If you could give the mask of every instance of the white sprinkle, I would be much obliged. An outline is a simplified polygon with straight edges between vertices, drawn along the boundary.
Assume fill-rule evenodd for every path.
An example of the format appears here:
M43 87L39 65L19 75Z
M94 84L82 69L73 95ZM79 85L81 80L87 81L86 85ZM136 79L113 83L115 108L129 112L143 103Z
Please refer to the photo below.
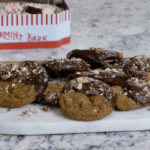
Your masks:
M99 70L93 70L92 72L96 74L99 74Z
M12 87L15 87L15 84L12 84Z
M38 71L35 69L31 72L36 73Z
M111 69L109 68L104 69L107 71L111 71Z
M82 83L79 83L77 89L80 90L82 89Z
M17 65L13 65L12 69L10 70L13 71L17 69Z
M147 89L149 88L145 87L144 86L143 91L147 92L149 90Z
M8 88L9 90L9 85L5 88L7 93L9 93Z
M127 92L124 92L126 93L122 94L126 96L127 94Z
M24 72L28 71L28 69L24 67L25 68L22 68L23 73Z
M87 79L80 77L78 79L77 77L77 82L80 83L89 83L89 81Z
M118 73L118 71L117 70L113 68L112 70L114 73Z

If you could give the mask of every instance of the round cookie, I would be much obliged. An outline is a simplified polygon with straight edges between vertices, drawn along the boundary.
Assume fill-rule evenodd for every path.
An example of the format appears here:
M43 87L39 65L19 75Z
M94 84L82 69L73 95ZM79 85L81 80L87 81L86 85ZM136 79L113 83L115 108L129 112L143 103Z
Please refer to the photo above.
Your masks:
M98 69L87 71L77 72L71 75L69 75L68 79L72 79L83 76L86 77L88 77L100 80L110 85L120 85L124 84L125 81L126 83L127 78L128 78L126 74L121 70L123 69L109 68L104 69L106 70Z
M35 90L33 86L31 85L26 85L23 83L18 83L11 81L13 82L0 82L0 96L1 94L0 103L0 107L11 108L15 108L23 106L28 104L34 101L35 99Z
M43 63L43 65L46 69L50 76L54 78L64 78L68 77L69 74L72 74L78 71L86 71L90 70L90 65L85 62L84 61L80 59L73 58L71 59L57 59L51 60L45 63Z
M132 57L127 60L124 66L123 71L130 77L136 77L142 79L150 80L150 57L142 56L134 56L136 57Z
M0 66L0 93L1 97L0 102L0 107L13 108L20 107L26 105L35 101L36 97L40 96L43 92L47 86L49 77L46 71L41 65L31 61L27 61L23 62L17 62L1 63Z
M48 86L45 90L43 94L38 98L37 99L36 101L41 104L53 106L59 106L58 102L59 96L61 92L62 89L66 83L67 82L49 82Z
M103 118L111 113L115 105L115 100L116 96L112 93L110 86L99 80L94 79L92 78L84 77L80 77L70 81L65 85L59 98L59 104L62 110L66 116L75 120L88 121L98 120L102 118Z
M113 86L111 87L113 92L117 95L116 102L116 107L118 110L122 110L122 111L135 109L140 108L143 106L141 105L136 104L136 100L135 102L132 98L130 98L125 94L124 96L123 91L123 89L119 86Z
M106 68L110 66L111 65L122 62L123 58L123 54L119 52L113 51L103 50L105 49L99 48L90 48L92 49L85 50L81 50L77 49L73 50L67 54L67 58L73 58L73 57L82 59L91 65L93 69L98 68Z
M23 83L24 81L24 83L34 85L35 90L36 94L35 92L36 97L41 96L44 91L48 85L48 80L49 82L50 78L45 68L40 64L36 62L32 61L23 61L25 62L20 62L19 65L19 69L18 67L19 73L18 72L19 76L19 82L21 79Z
M113 86L112 89L113 93L115 93L117 95L116 104L117 109L122 110L130 110L134 109L139 108L150 105L150 83L147 81L136 78L130 78L132 79L128 79L126 83L126 86L122 88L123 87L117 86Z

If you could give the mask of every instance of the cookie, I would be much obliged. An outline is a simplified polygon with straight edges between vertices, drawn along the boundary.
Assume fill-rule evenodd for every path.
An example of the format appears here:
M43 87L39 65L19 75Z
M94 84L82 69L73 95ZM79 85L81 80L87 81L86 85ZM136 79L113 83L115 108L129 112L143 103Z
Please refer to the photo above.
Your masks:
M82 59L88 63L93 67L91 68L106 68L111 65L112 65L121 61L123 57L122 53L113 51L109 51L99 48L91 48L93 49L85 50L77 50L79 49L73 50L67 54L67 58L69 58L69 59L73 57Z
M117 94L116 105L117 109L122 110L130 110L134 109L139 108L150 105L150 82L136 78L130 78L132 79L128 79L125 87L115 86L112 87L112 91L116 94Z
M109 64L107 68L116 69L123 69L125 65L129 58L128 57L124 57L126 58L123 58L119 61L112 64Z
M46 71L43 66L40 65L35 62L27 61L23 62L21 62L7 63L8 64L2 63L0 65L0 92L1 96L0 103L0 107L13 108L20 107L28 104L34 101L35 101L36 97L40 96L44 91L47 86L49 77Z
M80 77L70 81L65 85L59 98L59 104L62 110L66 116L75 120L88 121L98 120L101 119L110 114L115 106L115 96L112 92L110 86L103 82L102 81L91 78L85 77Z
M126 74L130 77L136 77L142 79L150 80L150 57L142 56L134 56L136 57L129 58L125 64L123 69Z
M108 68L104 69L106 70L99 69L91 70L90 71L76 72L75 74L69 75L68 79L70 79L68 80L83 76L92 78L100 80L112 86L113 85L123 85L126 81L128 78L126 74L124 73L122 69Z
M78 71L87 71L91 68L90 67L87 63L80 59L73 58L71 59L56 59L49 61L42 65L46 68L46 69L51 77L56 78L63 78L68 77L69 74L72 74Z
M116 102L116 107L118 110L122 110L122 111L135 109L143 107L141 106L143 105L136 104L136 101L126 95L126 92L125 95L121 86L113 86L111 87L113 92L117 95Z
M27 85L23 83L18 83L20 82L16 83L15 81L10 81L12 82L0 82L0 93L1 97L0 102L0 107L11 108L15 108L19 107L24 106L33 102L34 100L35 102L35 90L33 86L31 85Z
M66 83L67 82L50 82L48 85L48 86L42 95L43 96L41 96L37 98L37 102L41 104L53 106L59 106L58 102L59 96L61 92L62 89Z

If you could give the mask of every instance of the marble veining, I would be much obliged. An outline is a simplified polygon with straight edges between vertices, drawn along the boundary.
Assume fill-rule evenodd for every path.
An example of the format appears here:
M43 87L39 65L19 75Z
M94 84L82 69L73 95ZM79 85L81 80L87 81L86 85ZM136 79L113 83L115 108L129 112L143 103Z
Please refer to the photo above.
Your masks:
M55 135L35 136L10 136L8 135L4 136L0 136L0 150L11 150L9 149L16 150L56 150L58 149L63 150L67 149L68 150L82 149L83 150L123 150L142 150L144 149L149 150L150 148L150 135L149 131L141 131L137 132L120 132L100 133L80 134L75 134L59 135Z
M60 57L65 57L65 54L72 49L79 48L97 47L101 47L112 50L120 51L124 52L125 56L141 55L143 54L150 55L150 44L149 40L150 36L150 10L149 8L150 4L150 0L138 0L134 1L128 0L114 0L116 1L108 0L67 0L71 8L72 12L72 41L71 43L60 48L54 49L15 50L0 50L0 61L17 60L42 60L54 58L58 53ZM150 131L142 131L140 132L119 132L101 133L79 134L56 135L36 136L18 136L0 135L0 150L49 150L66 149L71 150L78 149L89 150L101 150L99 149L108 150L150 150Z

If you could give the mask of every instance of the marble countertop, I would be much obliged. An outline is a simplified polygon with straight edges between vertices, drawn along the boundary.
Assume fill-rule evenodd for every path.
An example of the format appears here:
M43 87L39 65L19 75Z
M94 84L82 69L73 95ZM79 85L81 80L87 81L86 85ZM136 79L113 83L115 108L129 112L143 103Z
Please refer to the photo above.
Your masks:
M36 60L42 60L50 58L57 53L61 54L60 57L64 57L64 53L65 54L72 49L77 48L100 47L112 50L120 51L124 52L125 56L141 55L143 54L150 55L150 49L149 51L150 43L149 41L150 37L150 8L149 10L150 0L138 0L134 1L128 0L114 0L116 1L108 0L67 0L70 6L72 11L72 40L71 44L66 45L60 48L54 49L26 50L4 50L0 51L0 61L11 60L25 60L29 59ZM51 150L64 149L71 150L78 149L95 150L99 149L108 150L144 150L142 149L149 150L150 148L150 131L141 131L139 132L119 132L101 133L79 134L56 135L30 136L18 136L0 135L0 150Z

